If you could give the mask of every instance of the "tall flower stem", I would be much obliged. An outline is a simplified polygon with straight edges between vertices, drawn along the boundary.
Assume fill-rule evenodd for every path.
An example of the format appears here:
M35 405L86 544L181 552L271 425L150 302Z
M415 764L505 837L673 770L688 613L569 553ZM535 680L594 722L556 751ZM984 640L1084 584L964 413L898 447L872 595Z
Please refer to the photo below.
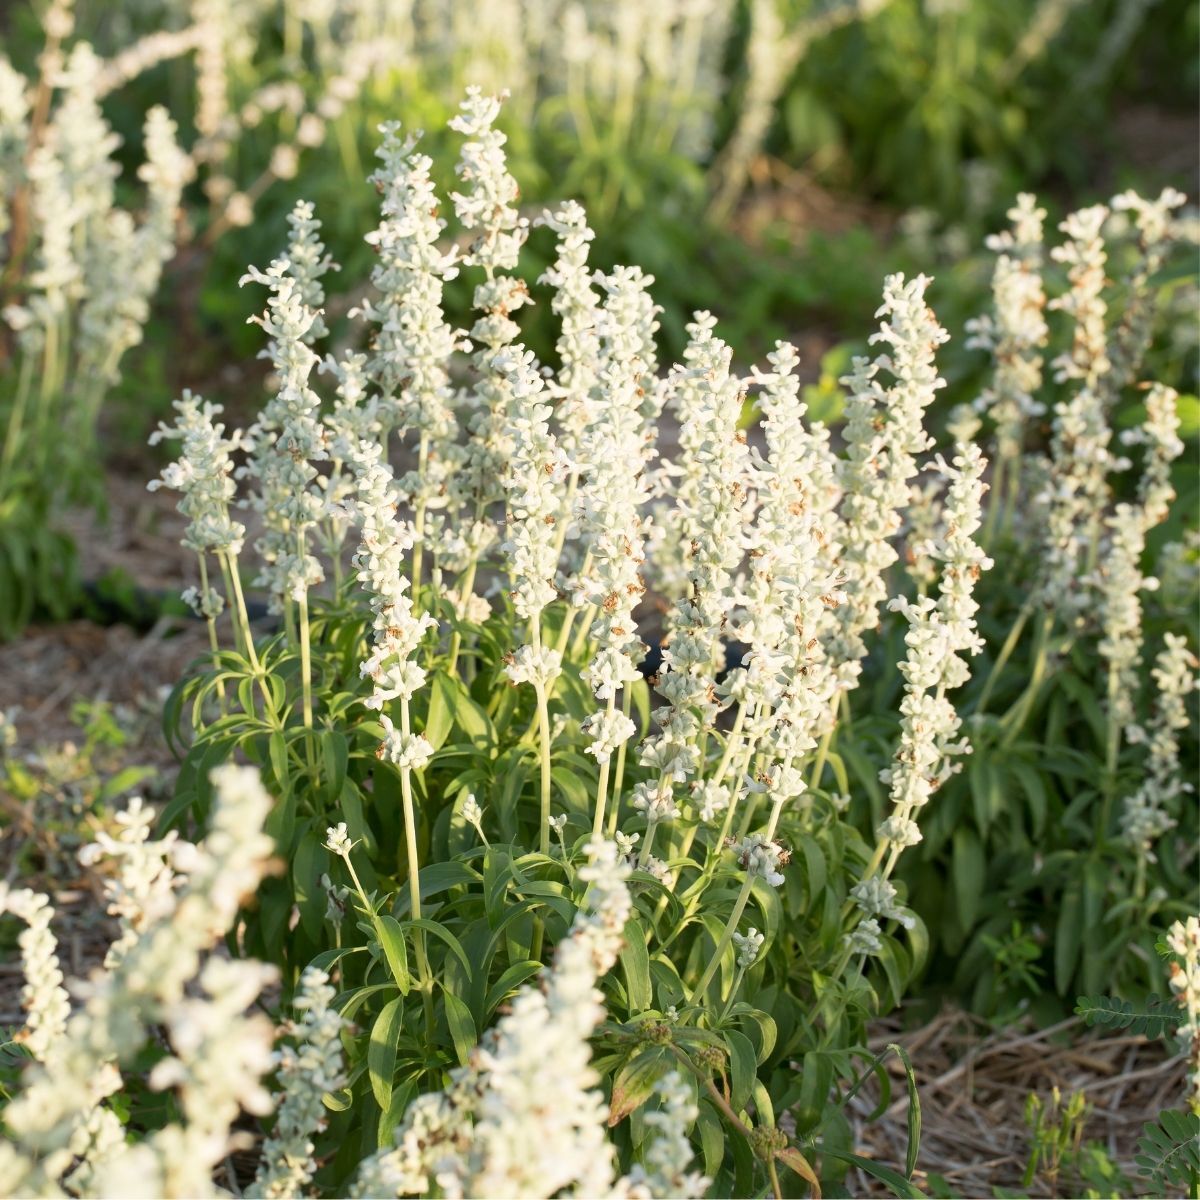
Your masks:
M1053 612L1048 611L1043 614L1036 631L1034 658L1028 685L1018 700L1004 716L1003 723L1008 727L1000 744L1002 749L1010 747L1022 730L1044 681L1047 663L1047 646L1054 621Z
M423 430L420 436L418 455L418 494L414 510L414 541L411 559L412 596L414 604L419 604L419 590L421 581L424 544L424 531L426 511L426 498L424 492L424 483L428 467L429 441L429 433Z
M301 660L302 712L303 725L307 733L311 734L313 727L312 671L311 656L310 633L307 590L300 592L298 603L299 644ZM315 760L311 736L305 739L305 756L310 772L315 775Z
M628 741L623 741L617 751L607 832L609 838L614 836L619 819L620 797L623 783ZM632 701L632 687L628 686L623 689L622 712L625 717L630 717Z
M540 754L540 811L539 850L544 855L549 855L550 842L551 790L551 738L546 690L544 682L538 681L535 685ZM540 622L535 619L530 622L530 638L532 646L539 654L542 648Z
M976 717L985 711L988 701L1004 667L1015 650L1025 626L1032 612L1032 604L1026 603L1020 610L990 671L974 711Z
M473 557L461 578L458 587L458 593L460 608L465 612L467 598L473 591L477 567L476 561ZM462 643L462 634L460 629L456 628L452 635L448 654L447 673L451 675L455 674Z
M700 979L692 991L688 1003L694 1005L702 998L717 969L726 950L731 942L752 891L754 875L747 873L725 927Z
M421 920L420 868L416 829L415 808L412 791L410 767L401 767L400 776L405 832L411 916L417 920ZM424 929L416 929L414 933L414 945L421 988L427 1032L432 1037L434 1021L432 988L433 981L429 966ZM401 729L407 739L411 731L409 703L407 698L401 698Z
M600 764L593 827L593 838L598 839L603 835L604 827L605 807L612 759L610 755ZM615 691L608 698L606 709L606 721L610 722L615 712Z
M215 617L210 613L206 613L206 622L213 661L214 670L220 672L219 659L219 641L216 629ZM209 579L206 559L204 553L199 553L198 557L202 594L206 598L210 590ZM226 693L223 679L218 679L216 688L221 712L224 717L226 711Z

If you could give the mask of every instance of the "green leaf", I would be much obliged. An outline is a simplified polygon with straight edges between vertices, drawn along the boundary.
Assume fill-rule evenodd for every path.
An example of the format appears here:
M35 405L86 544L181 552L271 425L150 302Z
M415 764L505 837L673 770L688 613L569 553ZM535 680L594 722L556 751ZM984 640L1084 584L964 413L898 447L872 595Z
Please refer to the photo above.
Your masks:
M610 1129L647 1101L657 1081L666 1074L674 1059L669 1047L658 1045L646 1045L635 1050L617 1072L613 1080L608 1123Z
M1141 1174L1150 1176L1165 1194L1168 1185L1172 1184L1193 1194L1200 1174L1200 1115L1189 1111L1167 1110L1159 1114L1159 1124L1146 1123L1143 1136L1138 1143L1138 1154L1134 1157Z
M407 995L413 985L408 965L407 950L404 932L399 923L390 915L383 915L374 920L375 932L394 980L402 995Z
M775 1156L778 1160L808 1183L813 1200L821 1200L822 1195L819 1178L808 1161L798 1148L790 1147L781 1151L777 1151Z
M315 834L309 831L300 838L293 854L291 869L293 893L304 929L314 940L320 937L323 928L327 902L325 891L320 882L321 875L327 871L329 854Z
M909 1055L902 1045L893 1043L888 1045L901 1061L906 1075L909 1106L908 1111L908 1143L905 1174L911 1180L918 1156L921 1132L921 1109L915 1074Z
M908 1200L925 1200L925 1194L901 1174L889 1167L859 1155L822 1146L821 1154L857 1167L886 1185L893 1195Z
M986 754L973 755L969 770L970 786L976 821L981 835L986 836L992 820L1003 811L1003 796L1000 784L1000 774L995 765Z
M382 1111L386 1113L390 1104L398 1045L403 1021L403 998L398 997L387 1003L376 1019L371 1029L367 1056L370 1084L376 1101Z
M408 918L402 923L404 927L411 927L425 930L445 943L456 957L461 965L468 980L472 977L472 969L470 961L458 939L445 927L427 918Z
M348 743L345 735L335 730L325 730L320 736L323 769L322 794L334 799L340 796L346 779L349 751Z
M697 1125L704 1162L704 1173L711 1178L715 1178L725 1157L725 1133L720 1117L707 1101L702 1101L699 1106Z
M509 994L527 980L540 973L544 965L536 960L526 960L510 965L488 990L484 1005L486 1016L490 1016Z
M730 1055L731 1094L730 1103L735 1112L740 1112L745 1109L749 1101L757 1075L757 1055L751 1042L746 1036L735 1030L726 1030L723 1035Z
M468 1005L448 988L443 988L447 1020L458 1061L463 1067L467 1064L471 1052L478 1040L474 1021Z
M1058 994L1065 994L1078 962L1083 932L1083 907L1079 880L1073 880L1066 888L1061 899L1055 939L1055 983Z
M488 749L496 744L495 730L486 712L478 705L458 679L440 672L433 677L433 695L440 698L456 724L478 749Z
M446 689L439 685L439 680L444 677L441 671L434 675L430 692L429 707L423 733L435 752L440 749L445 742L453 726L453 712L446 696Z
M978 835L969 827L961 826L954 832L952 867L959 917L964 932L969 932L975 923L984 884L986 867L982 846Z
M620 961L625 980L631 1017L651 1008L653 1001L653 991L650 974L650 966L644 927L637 919L627 922L624 946L620 953Z
M1158 1039L1174 1031L1185 1020L1185 1014L1170 1000L1165 1000L1153 993L1147 997L1143 1007L1136 1009L1132 1003L1119 998L1102 995L1094 997L1081 996L1076 999L1075 1013L1083 1018L1086 1025L1120 1030L1128 1028L1135 1035Z

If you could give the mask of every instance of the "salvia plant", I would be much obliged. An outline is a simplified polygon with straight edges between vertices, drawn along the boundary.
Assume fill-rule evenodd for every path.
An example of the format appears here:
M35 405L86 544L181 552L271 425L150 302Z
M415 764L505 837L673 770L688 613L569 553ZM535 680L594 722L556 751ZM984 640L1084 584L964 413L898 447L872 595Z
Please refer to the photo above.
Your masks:
M166 723L185 756L168 822L207 817L213 768L237 754L257 762L277 802L267 821L287 874L263 883L240 936L242 952L279 963L289 990L309 965L334 974L345 1032L347 1082L334 1099L320 1186L342 1187L368 1169L367 1192L439 1189L498 1195L636 1186L674 1195L697 1169L720 1190L741 1194L795 1175L816 1187L815 1158L832 1179L856 1159L842 1108L880 1063L862 1044L863 1021L897 1002L925 957L926 931L893 878L901 853L920 839L916 818L967 748L951 699L979 648L971 590L989 561L978 546L984 456L967 442L935 455L922 418L941 385L934 354L946 337L926 301L927 278L887 280L875 357L856 361L845 451L803 416L793 347L780 344L764 370L740 377L708 314L696 314L683 363L658 371L651 280L632 267L592 273L584 210L567 203L538 220L558 249L542 281L560 325L557 371L544 368L520 342L519 311L539 296L518 271L531 226L517 208L495 101L472 89L452 125L463 139L452 203L464 250L444 250L446 222L416 137L386 126L375 179L382 198L371 293L361 304L362 348L322 355L324 290L331 268L311 206L296 207L286 253L243 281L262 288L272 395L249 430L228 432L216 407L187 394L156 437L181 440L182 455L157 484L179 489L199 578L186 597L210 628L212 655L174 692ZM890 606L904 617L905 724L886 772L891 809L868 840L847 820L845 791L826 786L840 707L859 681L875 628ZM893 595L887 579L911 484L925 466L946 480L946 513L931 530L935 583L917 600ZM474 276L477 320L465 333L447 325L442 288L461 271ZM279 632L264 636L251 625L242 575L248 547ZM748 392L763 409L762 439L752 445L738 426Z
M865 1022L899 1003L940 944L972 933L981 906L988 830L1025 816L1003 804L1009 778L1081 845L1055 849L1006 899L1004 928L1035 901L1057 916L1049 950L1061 985L1099 970L1124 982L1137 955L1093 944L1111 889L1129 871L1131 900L1111 921L1137 933L1195 907L1188 890L1187 699L1196 675L1186 614L1164 550L1148 687L1147 534L1169 514L1179 423L1170 388L1148 387L1130 440L1138 471L1117 452L1112 415L1138 380L1153 329L1153 279L1179 229L1174 194L1113 206L1131 215L1126 234L1110 231L1108 209L1083 210L1049 258L1066 280L1042 272L1038 207L1023 197L999 240L995 311L972 331L996 359L993 383L949 437L933 435L928 412L945 386L937 356L948 338L929 303L927 276L887 278L869 349L843 379L846 421L836 433L807 417L796 352L781 342L762 369L739 373L711 314L695 313L681 363L661 367L651 278L635 267L590 268L587 214L574 202L531 219L522 211L499 129L500 101L471 88L450 126L460 140L455 188L444 202L418 134L383 126L374 270L357 304L355 334L334 352L323 315L333 266L313 206L292 211L285 252L253 269L270 395L249 428L232 430L202 397L186 392L153 439L180 443L180 455L151 486L179 491L186 546L197 555L186 600L207 627L210 647L170 698L164 725L182 760L159 830L197 830L197 849L171 832L150 841L150 817L133 805L111 899L122 930L97 987L75 1015L47 963L45 903L24 896L32 987L47 991L26 1036L50 1049L5 1112L9 1190L123 1191L154 1178L163 1194L206 1195L239 1111L268 1117L267 1073L280 1094L266 1123L252 1194L749 1196L836 1187L851 1164L910 1195L921 1119L911 1068L900 1049L866 1048ZM909 1079L910 1147L904 1163L857 1155L845 1109L896 1052ZM136 1055L152 1028L165 1028L170 1051L150 1070L150 1090L170 1090L172 1120L144 1129L115 1091L90 1083ZM278 969L283 1001L295 1013L275 1051L262 1024L244 1015ZM538 361L522 342L521 310L543 303L557 323L553 365ZM1129 258L1120 322L1108 319L1107 232ZM444 312L444 289L461 275L474 289L473 324L455 329ZM915 902L950 854L957 905ZM551 266L537 280L521 272L527 241L553 242ZM1028 556L1032 588L993 569ZM1102 750L1065 747L1081 723ZM267 620L252 620L251 588L267 596ZM1057 759L1042 770L1022 769L1047 745ZM1045 377L1052 318L1062 348ZM225 936L232 959L199 957ZM1031 667L1013 687L1015 666L1031 644Z
M144 212L139 216L116 203L119 169L115 158L120 142L100 109L103 65L86 41L66 47L72 31L71 5L56 0L45 16L46 38L35 79L27 79L0 55L0 505L0 638L14 635L38 606L60 612L71 591L72 543L53 529L63 503L94 498L97 483L95 425L106 393L117 382L122 356L140 341L164 263L174 252L177 208L192 165L177 143L175 124L161 105L145 114L143 163L136 174L144 187Z
M931 933L956 964L957 981L985 1008L1005 986L987 968L995 943L1015 921L1031 929L1043 950L1038 967L1061 997L1111 991L1135 997L1164 983L1153 949L1161 924L1185 917L1196 906L1197 777L1194 702L1197 678L1195 615L1200 594L1195 527L1194 451L1181 439L1182 407L1195 402L1142 375L1156 325L1156 303L1172 250L1193 238L1182 195L1169 189L1152 201L1128 192L1065 218L1059 245L1045 246L1044 210L1027 194L1010 210L1011 228L988 241L996 255L992 311L969 325L970 344L991 354L993 368L985 389L950 422L960 434L973 433L992 451L991 501L981 536L985 549L1008 567L981 582L982 634L989 644L986 667L958 705L975 747L968 770L950 784L926 825L924 845L907 865L917 911L941 913ZM884 684L840 746L865 789L872 790L869 747L888 727L878 716L889 693ZM912 520L906 540L915 585L921 588L928 563L920 521Z

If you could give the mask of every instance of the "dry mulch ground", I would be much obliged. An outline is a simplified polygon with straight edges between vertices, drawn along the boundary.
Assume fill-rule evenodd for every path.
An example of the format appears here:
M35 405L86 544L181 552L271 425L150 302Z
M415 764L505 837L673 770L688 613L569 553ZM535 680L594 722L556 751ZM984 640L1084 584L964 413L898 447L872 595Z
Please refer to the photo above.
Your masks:
M1082 1195L1080 1181L1065 1172L1056 1182L1039 1173L1026 1190L1020 1183L1030 1156L1032 1137L1024 1115L1026 1098L1035 1092L1045 1101L1056 1086L1062 1095L1082 1091L1089 1105L1082 1139L1099 1143L1132 1181L1140 1180L1133 1158L1145 1123L1156 1119L1163 1108L1180 1106L1186 1090L1185 1058L1144 1037L1087 1030L1077 1017L1043 1029L1021 1028L988 1031L983 1022L962 1011L948 1010L924 1027L905 1033L885 1021L870 1042L876 1053L896 1041L908 1051L915 1070L921 1106L922 1132L915 1183L926 1188L930 1174L943 1177L955 1197L992 1197L994 1187L1010 1188L1035 1197ZM891 1055L887 1063L896 1099L877 1122L865 1122L871 1101L856 1099L860 1152L887 1164L903 1163L908 1139L908 1101L901 1064ZM851 1194L882 1196L890 1193L859 1171ZM1141 1179L1145 1194L1151 1194L1149 1182Z

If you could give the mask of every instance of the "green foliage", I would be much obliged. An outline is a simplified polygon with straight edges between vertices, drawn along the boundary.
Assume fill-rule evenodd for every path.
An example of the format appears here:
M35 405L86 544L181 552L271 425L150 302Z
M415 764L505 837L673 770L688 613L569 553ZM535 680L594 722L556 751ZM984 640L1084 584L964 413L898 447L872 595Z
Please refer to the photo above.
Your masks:
M1116 1030L1129 1029L1133 1034L1157 1040L1174 1033L1185 1017L1174 1002L1151 994L1146 999L1144 1006L1136 1007L1131 1003L1116 997L1104 996L1093 997L1083 996L1077 998L1075 1012L1082 1017L1087 1025Z
M1189 1195L1195 1195L1200 1185L1200 1115L1190 1110L1168 1110L1161 1113L1157 1123L1147 1122L1138 1144L1138 1152L1135 1158L1140 1173L1150 1179L1154 1187L1165 1194L1172 1188L1185 1189Z

